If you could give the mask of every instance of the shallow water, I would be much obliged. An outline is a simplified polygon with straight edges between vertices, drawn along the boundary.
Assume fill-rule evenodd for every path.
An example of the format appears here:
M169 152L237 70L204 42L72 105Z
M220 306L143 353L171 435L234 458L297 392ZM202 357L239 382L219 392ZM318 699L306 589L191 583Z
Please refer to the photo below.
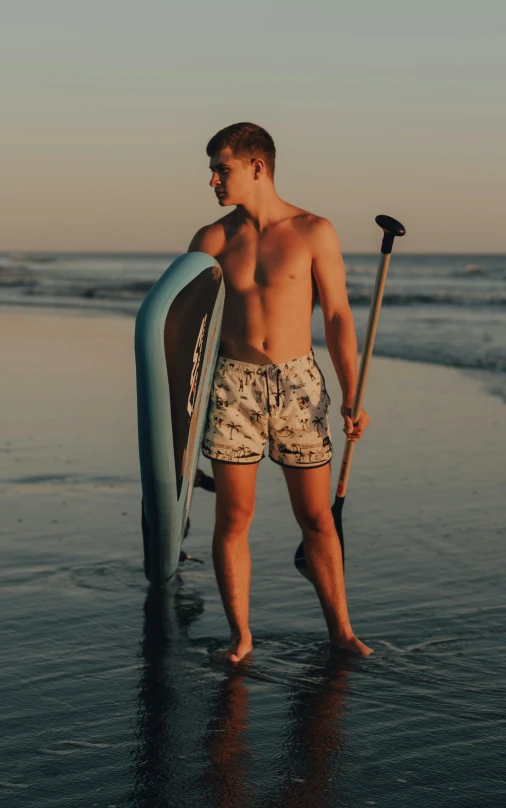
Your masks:
M459 557L458 578L444 537L448 524L432 528L431 542L440 545L441 558L436 571L426 547L414 560L401 552L402 530L390 529L387 558L373 541L365 564L356 557L370 539L363 528L352 537L358 546L349 557L349 594L358 633L376 649L373 657L359 661L328 653L321 618L311 588L289 564L295 536L286 526L283 510L270 509L268 537L259 524L252 538L255 572L252 609L256 645L251 663L227 670L209 662L209 652L227 636L209 561L208 533L201 525L209 515L211 496L197 491L195 506L201 512L188 541L206 565L185 566L177 583L161 597L147 590L139 563L139 551L129 529L120 555L118 530L88 522L84 543L63 528L41 529L24 540L2 575L2 731L0 784L11 806L241 806L335 806L376 805L493 806L506 794L503 748L504 737L505 609L501 577L490 557L476 569L471 554ZM131 508L131 497L111 490L106 508ZM42 524L58 509L35 504ZM424 544L422 524L413 526L410 539ZM70 493L57 488L53 500ZM276 554L266 544L276 538Z

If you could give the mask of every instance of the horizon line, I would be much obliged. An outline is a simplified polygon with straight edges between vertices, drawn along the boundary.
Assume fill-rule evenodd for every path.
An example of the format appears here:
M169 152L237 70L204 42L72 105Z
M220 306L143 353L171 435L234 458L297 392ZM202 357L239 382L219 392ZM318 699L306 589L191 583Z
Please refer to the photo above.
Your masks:
M111 249L101 250L91 250L87 249L81 250L74 249L70 250L52 249L41 250L37 249L0 249L0 256L14 256L19 255L23 256L76 255L103 256L144 256L161 257L167 255L183 255L188 251L170 250L162 251L144 250L115 250ZM436 251L396 250L395 255L413 255L426 256L445 255L462 256L477 255L502 256L506 255L506 247L503 251L470 250L466 251L442 250ZM341 255L361 255L374 256L378 254L380 250L376 251L342 250Z

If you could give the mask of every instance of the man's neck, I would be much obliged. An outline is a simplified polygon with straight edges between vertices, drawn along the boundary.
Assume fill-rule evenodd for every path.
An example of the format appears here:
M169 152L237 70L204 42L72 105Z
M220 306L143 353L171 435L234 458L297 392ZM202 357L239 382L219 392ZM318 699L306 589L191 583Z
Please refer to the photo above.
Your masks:
M260 197L249 200L243 204L237 205L236 212L237 216L245 223L253 227L256 231L260 233L268 227L286 217L288 206L278 195L273 186L272 190L263 191Z

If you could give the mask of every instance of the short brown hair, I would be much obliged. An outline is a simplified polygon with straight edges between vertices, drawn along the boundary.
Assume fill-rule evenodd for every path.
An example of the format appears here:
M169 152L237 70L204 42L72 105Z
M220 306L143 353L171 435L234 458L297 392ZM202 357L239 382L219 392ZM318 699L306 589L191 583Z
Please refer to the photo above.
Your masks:
M248 122L242 122L227 126L215 134L207 144L206 153L210 157L228 146L236 157L246 156L256 158L263 158L270 177L274 176L276 151L274 141L267 131L258 125Z

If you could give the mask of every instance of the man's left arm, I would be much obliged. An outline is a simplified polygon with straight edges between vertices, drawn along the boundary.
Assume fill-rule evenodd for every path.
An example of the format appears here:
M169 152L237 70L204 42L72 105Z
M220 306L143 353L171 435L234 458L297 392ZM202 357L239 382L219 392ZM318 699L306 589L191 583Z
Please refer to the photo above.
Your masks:
M325 325L325 333L328 349L338 377L342 392L341 413L344 419L344 431L349 439L358 440L371 420L365 410L361 411L358 422L353 426L351 415L358 377L357 366L357 341L354 321L347 295L345 268L336 231L328 219L318 218L312 228L312 271L317 287Z

